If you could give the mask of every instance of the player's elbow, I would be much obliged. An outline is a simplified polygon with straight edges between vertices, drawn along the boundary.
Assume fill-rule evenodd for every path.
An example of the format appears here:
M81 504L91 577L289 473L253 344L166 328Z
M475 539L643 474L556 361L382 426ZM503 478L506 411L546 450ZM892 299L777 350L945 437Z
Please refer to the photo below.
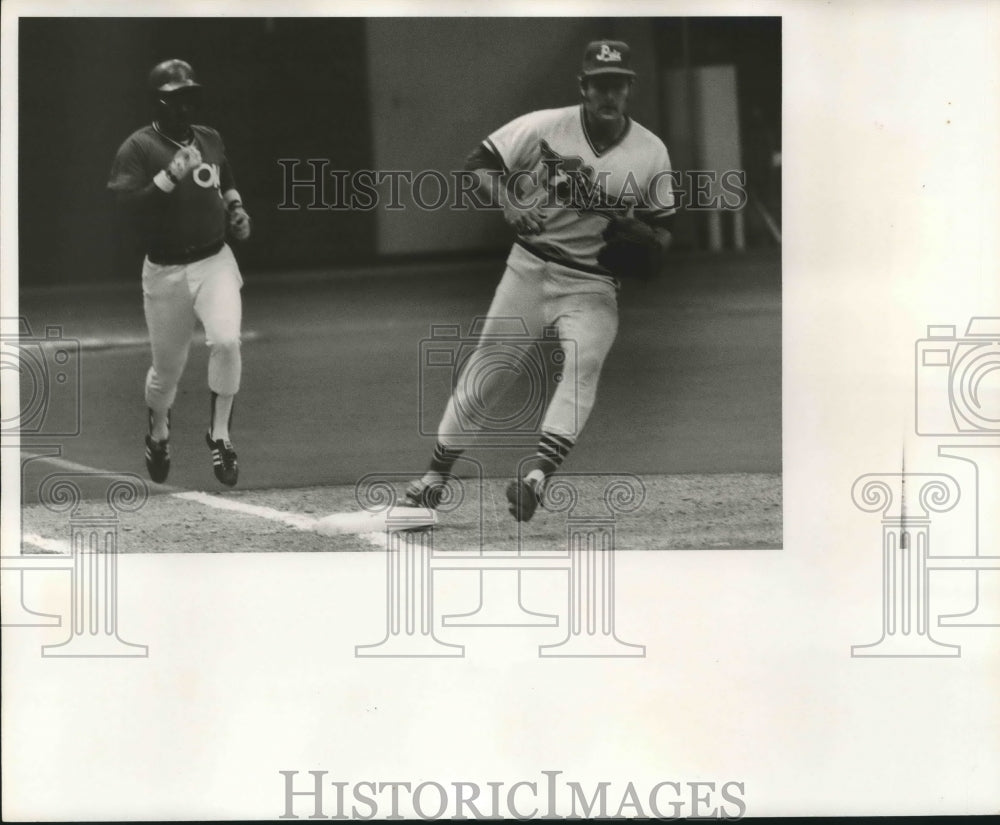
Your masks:
M118 207L130 210L134 209L141 201L141 190L113 190L113 194L115 203Z

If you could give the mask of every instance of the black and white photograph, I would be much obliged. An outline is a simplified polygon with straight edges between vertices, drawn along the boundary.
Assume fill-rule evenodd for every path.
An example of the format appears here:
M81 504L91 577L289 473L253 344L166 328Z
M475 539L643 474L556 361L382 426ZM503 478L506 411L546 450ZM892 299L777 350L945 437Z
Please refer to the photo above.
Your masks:
M978 814L997 810L1000 565L993 523L1000 501L998 158L998 3L637 3L618 17L596 2L472 10L455 4L154 3L141 13L118 3L67 5L19 0L3 5L2 139L3 819L11 821L202 819L742 818L746 816Z
M58 325L80 376L36 414L32 437L48 432L45 419L79 418L79 432L55 441L65 462L142 475L155 496L143 509L143 552L358 551L368 547L347 531L338 540L312 531L265 532L240 504L318 516L357 510L354 485L370 472L399 476L398 502L435 511L455 475L465 506L437 514L444 542L511 551L519 521L538 550L564 542L565 518L543 518L545 482L567 474L637 474L648 501L619 539L633 549L781 547L780 18L499 19L229 18L27 18L20 24L20 171L45 170L19 200L20 312L29 330ZM25 498L27 532L44 536L48 511ZM50 128L55 105L81 127L69 134ZM174 493L223 494L224 510ZM29 485L52 468L41 456L24 477ZM76 83L80 62L104 73ZM53 241L52 200L64 224Z

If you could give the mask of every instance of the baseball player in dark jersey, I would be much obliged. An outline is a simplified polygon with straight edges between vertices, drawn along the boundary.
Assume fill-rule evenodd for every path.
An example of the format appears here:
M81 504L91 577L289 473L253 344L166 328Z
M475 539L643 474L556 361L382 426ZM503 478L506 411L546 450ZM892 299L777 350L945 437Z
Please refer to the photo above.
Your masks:
M506 491L510 512L519 522L531 519L541 501L545 485L573 447L593 407L600 371L618 331L618 279L655 274L671 238L669 227L675 212L668 151L660 139L625 114L635 74L631 69L629 47L621 41L603 40L587 44L579 80L581 104L525 114L493 132L472 154L465 165L479 177L479 192L502 208L505 221L518 233L480 335L479 345L463 371L490 375L479 387L460 375L438 428L437 442L428 472L408 486L405 497L412 506L435 507L440 503L450 471L476 422L470 412L490 406L505 389L512 370L490 370L488 363L511 318L518 319L537 341L546 329L556 328L564 356L562 376L545 411L537 453L526 460ZM500 357L510 359L511 348L506 346Z
M238 464L230 433L234 400L241 381L241 273L226 238L244 241L250 236L250 219L241 202L221 137L215 129L192 122L201 100L201 88L189 63L175 59L155 65L148 78L155 109L154 121L132 133L118 149L107 186L137 220L146 248L142 277L145 316L151 342L152 362L144 385L148 409L145 460L152 481L165 482L170 468L170 412L188 355L196 319L203 325L209 350L208 381L211 414L206 438L217 480L230 487L238 482Z

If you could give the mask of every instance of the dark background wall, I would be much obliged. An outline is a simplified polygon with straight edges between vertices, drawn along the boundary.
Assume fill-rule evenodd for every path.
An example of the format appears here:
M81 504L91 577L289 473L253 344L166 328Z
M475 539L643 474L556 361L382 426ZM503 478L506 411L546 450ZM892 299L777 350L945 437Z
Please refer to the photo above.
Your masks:
M334 268L397 255L431 255L499 249L510 239L496 216L406 212L281 210L283 175L278 159L326 158L337 169L453 168L478 140L513 116L534 108L567 105L577 100L575 82L583 42L595 36L616 36L632 43L640 78L633 109L636 118L663 136L668 133L671 103L663 100L663 76L670 70L717 64L736 65L744 167L763 204L780 217L780 181L774 161L781 137L780 18L462 19L236 18L22 18L20 24L19 105L20 284L95 282L134 277L141 254L117 217L104 187L115 150L129 133L151 118L144 78L153 64L170 56L190 60L207 89L205 120L223 133L240 189L255 220L255 241L239 252L244 269ZM699 246L698 216L682 215L678 235L681 245ZM751 246L772 243L765 225L748 209L747 230Z
M487 27L480 18L449 20L446 27L436 20L373 19L369 25L369 57L373 121L381 127L375 130L375 155L378 168L460 170L465 157L486 136L510 120L529 111L569 105L578 99L575 87L583 43L606 35L601 19L568 20L538 19L529 22L515 18L492 20ZM510 241L509 231L495 213L476 211L429 212L408 204L409 208L384 213L378 222L378 252L384 254L431 253L437 250L459 251L477 247L501 248Z
M223 134L239 188L253 214L258 242L241 249L241 262L248 268L289 268L323 263L368 260L374 247L374 225L371 214L339 212L334 223L328 213L278 211L283 177L277 158L326 157L348 169L371 166L364 26L362 19L57 19L21 18L20 27L19 119L21 283L95 281L134 276L139 255L117 218L105 186L115 151L129 134L152 119L145 83L149 69L162 59L178 56L191 62L206 90L204 120Z

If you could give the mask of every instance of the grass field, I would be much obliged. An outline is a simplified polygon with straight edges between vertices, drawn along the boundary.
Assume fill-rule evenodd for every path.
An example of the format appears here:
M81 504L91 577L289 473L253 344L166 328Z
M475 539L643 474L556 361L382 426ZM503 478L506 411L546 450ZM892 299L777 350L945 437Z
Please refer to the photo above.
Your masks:
M356 509L354 482L368 472L389 473L400 479L423 471L433 441L426 422L436 422L446 400L450 376L421 368L420 345L435 324L461 324L464 334L475 315L485 312L502 267L502 261L400 265L373 270L244 277L244 374L232 435L240 456L241 482L233 492L216 484L203 440L208 412L205 347L195 343L173 412L173 466L168 486L148 484L150 499L140 511L123 517L122 552L177 552L374 550L377 544L358 536L322 537L310 531L311 522L327 513ZM771 255L678 258L659 282L625 285L621 297L621 331L604 369L595 412L564 470L587 489L597 475L638 475L646 493L642 509L620 518L619 543L631 549L775 547L781 543L781 285L779 257ZM39 487L52 473L71 473L87 499L103 499L108 478L94 473L145 475L142 441L145 411L141 390L149 356L137 284L21 291L19 311L39 338L47 326L60 326L63 338L79 341L80 392L52 393L45 421L80 420L80 434L72 437L25 437L22 441L24 551L58 551L67 534L66 517L38 504ZM441 516L437 547L504 549L517 539L516 524L507 513L502 489L519 459L532 451L533 433L511 447L471 450L484 479L462 509ZM524 531L525 550L562 540L565 514L543 512Z

